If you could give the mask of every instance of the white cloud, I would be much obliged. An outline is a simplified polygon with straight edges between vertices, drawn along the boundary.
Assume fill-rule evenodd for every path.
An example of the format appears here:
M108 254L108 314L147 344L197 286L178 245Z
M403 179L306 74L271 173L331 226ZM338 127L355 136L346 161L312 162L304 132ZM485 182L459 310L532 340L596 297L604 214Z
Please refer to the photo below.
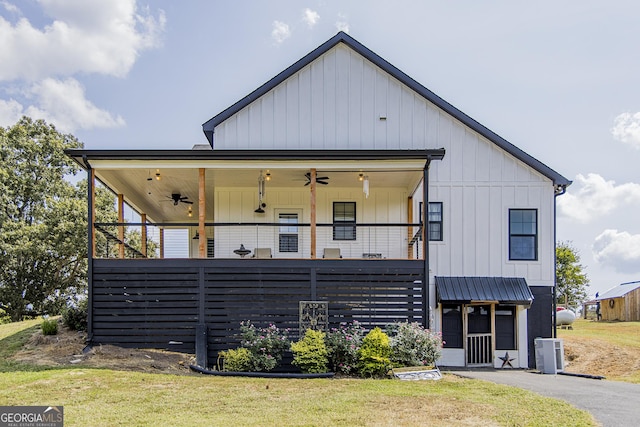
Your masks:
M303 13L303 21L307 24L309 28L313 28L316 25L320 18L320 16L317 12L312 10L308 8L306 8Z
M20 118L23 114L23 107L20 103L13 99L8 100L10 101L0 100L0 127L5 127L10 126L16 123Z
M114 0L110 1L96 0L39 0L42 9L53 21L42 29L34 27L26 18L20 18L14 25L0 16L0 64L0 81L5 81L21 79L35 81L52 76L66 76L81 72L107 74L121 77L126 75L135 62L140 51L158 46L166 21L164 12L160 11L157 17L151 15L148 9L138 12L135 0Z
M627 183L616 186L613 180L606 181L600 174L589 173L585 178L582 174L577 175L574 184L570 186L567 193L558 198L558 207L561 214L576 220L582 223L586 223L603 216L625 205L640 203L640 184L634 183Z
M640 150L640 111L633 114L627 112L619 115L614 119L614 127L610 129L614 138L635 148Z
M20 11L18 7L6 0L2 0L0 3L3 7L6 10L11 13L18 14L20 14Z
M274 21L272 25L273 29L271 35L275 42L278 44L282 43L285 40L291 35L291 31L288 24L280 21Z
M76 80L72 78L68 78L62 81L49 78L33 85L29 90L29 95L36 100L35 104L24 109L24 114L36 119L43 119L50 123L55 125L58 130L65 132L72 132L77 129L106 128L125 126L125 120L119 116L114 116L110 113L100 109L86 99L84 87ZM24 108L20 105L20 111Z
M346 33L350 32L349 31L349 25L347 16L340 13L339 15L338 13L338 18L335 24L335 26L338 30L339 31L343 31Z
M601 264L614 268L618 272L631 274L640 273L640 235L633 235L625 231L621 232L614 229L608 229L596 237L593 247L594 259Z

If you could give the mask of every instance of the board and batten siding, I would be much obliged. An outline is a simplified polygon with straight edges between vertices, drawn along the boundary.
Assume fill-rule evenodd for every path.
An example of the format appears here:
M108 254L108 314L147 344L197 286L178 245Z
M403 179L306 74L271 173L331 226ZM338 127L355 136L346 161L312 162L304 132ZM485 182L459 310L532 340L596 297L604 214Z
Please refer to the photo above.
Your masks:
M431 243L431 275L492 276L525 277L530 285L553 285L554 275L553 253L554 187L550 180L433 104L347 46L338 44L272 90L215 127L214 149L411 149L444 148L447 154L443 160L432 163L430 171L430 201L443 201L444 217L444 241ZM538 209L538 261L509 261L508 212L510 208ZM413 196L415 210L423 192L418 189ZM419 218L416 209L412 218Z
M344 44L339 44L267 93L217 126L214 131L214 149L411 149L440 148L433 136L435 131L431 126L437 126L438 109L421 96Z
M443 241L430 243L430 263L432 275L451 276L482 276L525 277L529 285L554 285L554 244L553 240L554 190L552 181L449 116L442 114L439 123L439 139L448 154L442 162L433 162L430 169L430 202L443 202ZM509 209L536 209L538 225L538 261L509 261ZM414 198L416 214L418 202L422 200L422 192L420 188Z
M309 187L298 186L287 188L271 188L263 201L267 204L264 215L254 213L257 203L255 188L217 188L215 192L214 213L217 223L278 223L278 213L300 213L299 223L310 224L310 196ZM408 191L403 188L372 188L369 197L365 198L361 189L333 188L329 186L318 192L316 197L317 223L331 224L333 220L333 202L356 202L356 223L407 223L407 203ZM319 258L322 254L322 248L340 248L343 258L361 258L363 253L376 252L388 258L406 258L407 236L405 227L358 228L357 241L332 241L332 227L319 227L317 231L317 254ZM235 257L232 250L238 248L241 243L248 249L252 250L256 247L272 247L272 255L277 258L278 226L261 227L258 234L256 226L238 227L226 227L222 226L215 229L216 257ZM310 240L309 227L299 227L300 257L306 258L310 257ZM292 254L283 254L282 257L290 257Z

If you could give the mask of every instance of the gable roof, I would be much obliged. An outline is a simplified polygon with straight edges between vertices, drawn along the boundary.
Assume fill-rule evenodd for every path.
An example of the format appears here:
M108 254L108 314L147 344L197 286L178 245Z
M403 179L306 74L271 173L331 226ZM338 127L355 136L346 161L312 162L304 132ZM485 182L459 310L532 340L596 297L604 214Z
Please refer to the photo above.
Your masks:
M571 181L509 142L447 102L387 61L347 34L341 31L324 43L240 100L203 124L203 131L212 147L214 143L214 128L267 93L337 45L343 43L386 72L417 93L456 119L492 142L513 156L548 178L557 186L570 186Z
M613 298L621 297L634 290L640 288L640 281L636 281L632 282L623 283L609 290L603 294L598 297L597 300L601 300Z

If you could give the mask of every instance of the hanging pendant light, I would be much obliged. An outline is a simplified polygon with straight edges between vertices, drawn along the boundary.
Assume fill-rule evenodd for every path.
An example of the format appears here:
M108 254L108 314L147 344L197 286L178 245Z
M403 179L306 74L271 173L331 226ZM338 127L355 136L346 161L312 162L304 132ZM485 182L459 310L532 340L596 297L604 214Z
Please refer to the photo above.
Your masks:
M263 199L265 195L265 178L263 174L263 171L261 170L259 175L258 182L258 208L253 212L258 213L265 213L264 209L263 208L267 206L265 205L267 204L263 203Z
M365 194L365 198L368 198L369 196L369 179L367 175L366 174L363 178L363 193Z

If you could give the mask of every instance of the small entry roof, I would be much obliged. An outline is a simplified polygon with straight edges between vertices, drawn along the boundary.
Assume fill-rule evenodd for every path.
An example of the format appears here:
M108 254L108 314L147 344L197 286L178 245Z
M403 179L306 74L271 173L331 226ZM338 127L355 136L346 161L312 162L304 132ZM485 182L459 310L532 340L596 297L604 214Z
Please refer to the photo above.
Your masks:
M500 303L506 303L522 305L530 305L534 298L524 278L494 277L437 277L435 279L438 301L445 302L468 303L486 301L496 301Z

